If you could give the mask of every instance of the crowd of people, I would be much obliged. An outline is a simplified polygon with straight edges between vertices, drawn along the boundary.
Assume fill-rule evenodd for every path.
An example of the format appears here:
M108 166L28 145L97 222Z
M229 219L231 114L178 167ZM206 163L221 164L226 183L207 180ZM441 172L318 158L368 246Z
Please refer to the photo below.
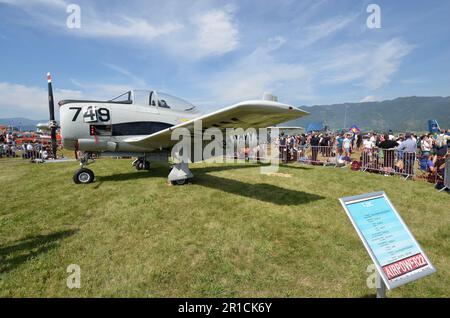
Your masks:
M450 129L439 131L433 134L429 133L418 136L413 133L404 133L395 135L392 131L380 134L373 132L366 133L356 132L314 132L298 135L282 135L278 141L281 151L285 151L284 160L289 161L294 160L302 162L309 162L313 164L321 164L329 162L340 163L344 165L351 162L356 166L355 170L363 169L369 171L375 171L382 172L386 175L398 173L408 176L414 176L416 167L435 180L438 186L442 186L445 170L445 162L450 146ZM354 157L355 153L359 156Z
M337 165L344 165L351 162L356 166L355 170L363 169L369 171L381 171L388 175L395 173L401 173L410 176L415 175L416 166L421 170L432 176L437 184L442 184L445 172L445 163L450 147L450 129L439 131L433 134L429 133L418 136L412 133L395 134L391 131L381 134L373 132L366 133L356 132L312 132L305 134L287 135L283 134L275 141L280 147L280 151L283 161L290 161L309 162L313 164L323 164L323 157L328 162L332 162ZM3 130L0 134L0 158L13 158L19 156L19 151L23 159L47 159L52 156L50 147L37 140L30 141L17 144L14 133ZM351 158L355 154L359 154L359 158Z
M14 158L20 156L24 159L28 159L32 160L37 159L41 159L45 160L51 157L51 147L44 145L40 140L36 140L25 142L18 144L16 140L16 136L12 132L4 130L0 134L0 158Z
M335 133L327 132L311 132L307 134L295 135L282 135L279 140L280 146L285 146L291 149L297 150L303 147L311 146L334 147L339 155L349 156L356 150L371 150L376 148L389 149L395 149L398 151L415 153L428 156L435 154L439 156L445 156L450 146L450 128L446 131L443 130L439 133L434 134L428 133L419 137L415 134L411 133L399 134L395 136L392 131L382 134L371 132L364 134L357 132L340 132Z

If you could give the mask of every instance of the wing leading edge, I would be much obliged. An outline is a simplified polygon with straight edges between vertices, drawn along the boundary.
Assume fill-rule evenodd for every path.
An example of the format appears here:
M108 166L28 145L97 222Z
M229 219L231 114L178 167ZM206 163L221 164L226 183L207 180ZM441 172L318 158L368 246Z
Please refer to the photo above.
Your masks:
M178 128L188 128L192 134L194 128L194 122L202 121L202 130L214 127L224 130L227 128L264 128L302 117L308 115L309 113L295 107L276 102L260 100L242 102L196 118L191 120L143 137L129 138L123 141L137 146L149 148L166 148L172 146L178 142L178 140L171 140L172 131Z

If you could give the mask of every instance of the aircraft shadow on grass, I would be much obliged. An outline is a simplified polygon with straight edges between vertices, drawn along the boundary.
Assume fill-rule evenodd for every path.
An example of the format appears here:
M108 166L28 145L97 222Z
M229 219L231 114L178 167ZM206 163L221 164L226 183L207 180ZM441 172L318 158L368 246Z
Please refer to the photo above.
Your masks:
M232 179L225 178L197 172L194 182L195 184L246 197L279 205L297 205L304 204L318 200L324 199L324 197L309 193L283 188L272 184L262 183L252 184Z
M280 205L296 205L305 204L314 201L323 199L325 197L309 193L279 187L275 185L263 183L256 184L252 184L232 179L224 178L208 174L211 172L215 172L239 169L254 168L258 168L262 165L254 164L242 164L240 165L218 166L198 167L200 168L193 167L192 170L195 176L192 182L197 185L203 186L242 196ZM134 180L144 178L159 177L166 178L168 167L159 167L148 171L132 172L98 177L99 184L95 187L98 188L104 181L121 181ZM312 168L306 167L280 165L280 167L284 167L296 169L303 169L307 170Z
M6 245L0 245L0 273L7 272L19 266L37 255L45 253L58 246L58 241L75 234L79 230L66 230L44 235L30 236Z
M167 171L171 171L171 167L160 167L152 168L151 167L150 171L141 171L135 172L135 171L124 173L115 174L104 176L97 176L96 178L99 183L102 183L108 181L123 181L140 179L145 178L160 177L167 178ZM194 167L191 169L195 175L198 173L205 173L209 172L222 171L242 169L259 168L266 165L256 164L238 164L240 165L218 166L211 166L198 168ZM285 167L291 169L308 170L312 168L306 167L286 165L280 165L281 168Z

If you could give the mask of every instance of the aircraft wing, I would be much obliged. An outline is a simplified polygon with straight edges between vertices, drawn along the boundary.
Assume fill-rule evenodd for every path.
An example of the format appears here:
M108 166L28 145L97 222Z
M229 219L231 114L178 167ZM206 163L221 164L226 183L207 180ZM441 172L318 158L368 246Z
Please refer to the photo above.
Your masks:
M208 128L215 127L224 130L227 128L264 128L308 115L309 113L298 108L277 102L261 100L247 101L239 103L179 124L144 137L129 138L123 141L137 146L149 148L166 148L172 146L178 142L178 140L171 140L172 131L181 127L189 129L192 135L194 128L194 123L201 120L203 130Z

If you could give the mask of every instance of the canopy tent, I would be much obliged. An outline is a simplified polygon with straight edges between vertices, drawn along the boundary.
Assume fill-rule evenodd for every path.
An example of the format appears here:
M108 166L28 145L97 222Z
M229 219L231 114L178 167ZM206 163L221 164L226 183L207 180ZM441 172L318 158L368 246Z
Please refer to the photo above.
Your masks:
M306 132L309 133L313 131L320 131L324 130L324 127L323 122L311 122L307 127L307 128Z
M349 130L351 132L355 133L359 133L361 131L359 127L356 125L352 125Z

